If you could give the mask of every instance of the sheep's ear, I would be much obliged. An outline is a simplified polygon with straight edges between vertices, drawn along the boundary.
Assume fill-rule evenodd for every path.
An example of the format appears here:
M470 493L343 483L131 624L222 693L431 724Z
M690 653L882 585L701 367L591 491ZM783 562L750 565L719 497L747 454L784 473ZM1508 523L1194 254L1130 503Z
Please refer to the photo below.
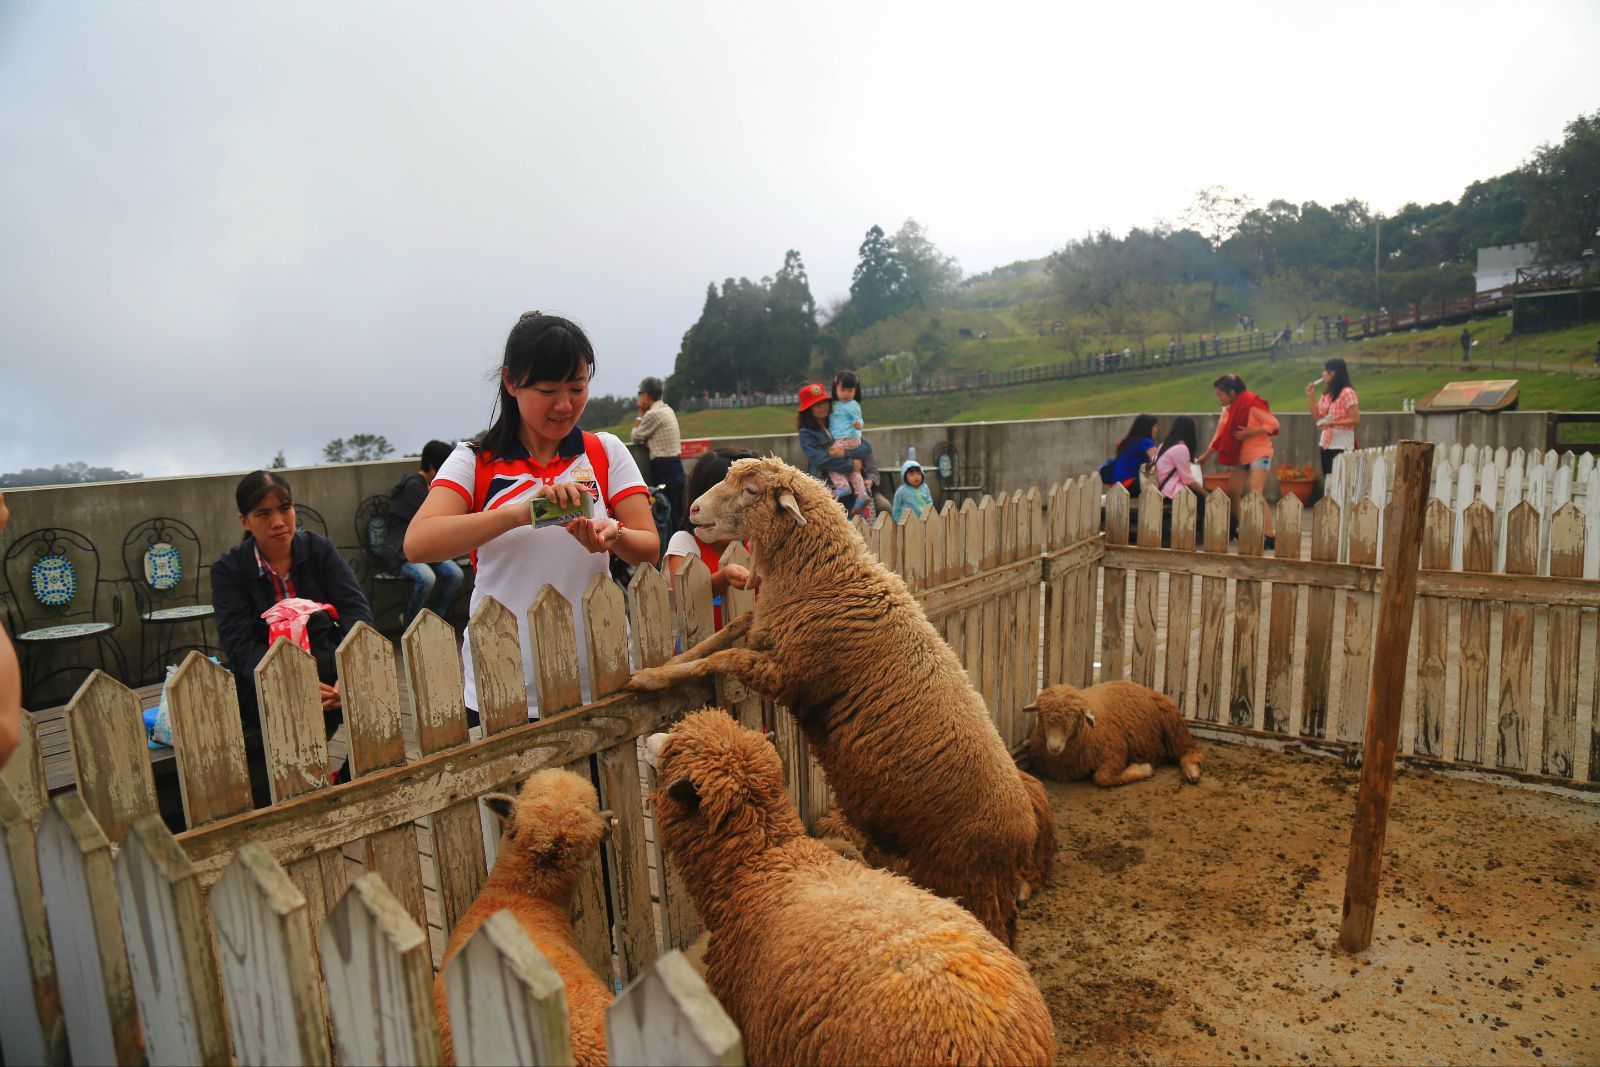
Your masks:
M806 525L807 521L804 517L795 498L791 492L785 490L778 495L778 502L780 507L791 515L797 525Z
M666 794L680 805L692 809L698 809L700 802L700 797L693 783L687 778L677 778L666 787Z
M515 798L506 794L496 793L483 795L484 803L494 815L504 822L509 823L512 819L515 806Z
M1037 713L1039 710L1039 706L1036 702L1031 704L1027 705L1021 709L1024 713Z
M1090 728L1094 728L1096 724L1095 716L1091 713L1086 711L1084 713L1084 718Z

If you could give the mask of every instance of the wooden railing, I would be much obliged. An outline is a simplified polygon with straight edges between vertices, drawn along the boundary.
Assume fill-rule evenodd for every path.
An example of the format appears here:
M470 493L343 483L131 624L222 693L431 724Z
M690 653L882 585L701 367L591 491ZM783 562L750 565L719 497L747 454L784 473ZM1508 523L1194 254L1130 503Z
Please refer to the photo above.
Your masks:
M691 558L672 597L658 572L642 567L626 592L601 577L575 607L547 588L528 613L542 720L528 723L517 620L494 600L481 604L469 628L481 695L482 737L468 736L456 637L427 612L401 638L403 671L415 718L409 739L393 646L369 627L357 627L338 652L354 780L331 787L314 666L296 646L276 645L257 670L274 803L253 810L232 677L198 655L185 662L169 691L186 830L173 838L160 821L134 695L103 674L89 680L68 707L79 789L49 798L32 730L0 779L0 948L8 1010L0 1018L6 1062L96 1061L271 1062L431 1062L439 1047L429 990L441 943L483 885L495 846L478 799L543 767L566 767L591 779L619 826L579 885L573 921L588 964L636 1003L613 1011L612 1047L623 1060L737 1063L739 1035L677 955L699 932L691 901L649 828L639 739L708 702L728 707L741 722L773 730L789 795L809 822L829 803L827 785L789 714L724 678L647 695L625 691L628 675L713 632L709 573ZM1127 492L1088 475L1049 490L947 506L925 518L855 527L879 558L898 572L963 663L1008 747L1020 749L1030 725L1020 710L1043 684L1129 678L1170 692L1204 736L1270 738L1315 750L1351 753L1362 737L1380 570L1377 502L1323 500L1312 513L1308 558L1301 559L1302 505L1291 497L1278 504L1276 554L1263 555L1264 502L1245 499L1236 550L1230 550L1228 499L1212 494L1198 539L1194 497L1180 494L1167 515L1153 490L1140 497L1136 524ZM1593 715L1600 581L1583 578L1567 546L1584 543L1584 517L1571 503L1555 512L1551 576L1529 574L1535 510L1526 500L1511 510L1507 573L1493 573L1487 507L1475 502L1465 516L1468 567L1451 566L1455 516L1439 500L1430 505L1402 754L1415 762L1586 790L1600 774ZM451 1008L461 1063L560 1054L566 1026L559 982L514 923L488 923L445 981L496 984L499 1014ZM593 699L582 703L578 655L587 655ZM573 609L585 612L588 648L574 644ZM751 605L749 592L728 591L729 618ZM689 1036L675 1045L654 1029Z

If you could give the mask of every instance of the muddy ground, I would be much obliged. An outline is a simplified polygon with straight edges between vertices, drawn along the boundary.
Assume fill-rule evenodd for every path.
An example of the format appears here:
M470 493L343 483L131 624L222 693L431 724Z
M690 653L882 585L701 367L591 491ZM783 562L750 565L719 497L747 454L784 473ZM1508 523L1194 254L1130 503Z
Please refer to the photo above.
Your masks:
M1359 958L1339 950L1336 937L1358 773L1326 758L1204 743L1207 766L1200 786L1183 786L1174 767L1162 767L1150 781L1109 790L1086 783L1049 784L1061 845L1055 877L1021 914L1019 948L1052 1009L1060 1063L1596 1063L1600 1053L1600 806L1527 791L1402 769L1396 782L1374 942Z

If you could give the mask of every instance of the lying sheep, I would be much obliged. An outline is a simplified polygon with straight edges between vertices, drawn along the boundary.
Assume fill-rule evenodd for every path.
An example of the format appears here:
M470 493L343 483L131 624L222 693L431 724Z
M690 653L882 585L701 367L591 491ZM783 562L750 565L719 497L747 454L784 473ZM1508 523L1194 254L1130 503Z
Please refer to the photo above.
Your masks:
M591 971L578 946L570 917L571 897L582 872L612 828L611 813L599 810L595 789L589 781L566 770L548 769L528 777L516 797L496 793L483 797L488 807L506 823L495 864L484 887L452 931L433 987L440 1028L445 1064L455 1062L444 978L446 967L484 921L502 908L510 911L561 976L565 986L572 1049L577 1065L606 1065L605 1012L612 999L611 988Z
M783 790L781 761L769 740L735 723L722 709L704 709L682 719L669 734L654 734L645 745L659 782L654 797L657 830L708 927L716 932L704 950L706 983L742 1032L748 1063L859 1063L1044 1064L1052 1061L1054 1038L1049 1011L1023 964L964 909L891 873L855 863L810 837Z
M1096 786L1119 786L1151 777L1153 761L1169 760L1179 763L1184 780L1194 784L1200 780L1201 752L1191 736L1175 703L1162 693L1128 681L1114 681L1080 690L1068 685L1056 685L1041 692L1035 702L1023 710L1039 715L1027 743L1034 769L1048 778L1069 781L1092 776Z
M697 536L708 542L736 539L750 541L763 585L756 607L702 643L662 665L635 673L631 687L654 691L686 678L725 673L790 708L825 773L844 815L862 836L868 861L904 873L919 885L962 903L1008 946L1014 945L1016 905L1047 873L1056 846L1053 823L1010 757L968 675L899 579L870 554L824 485L778 459L738 460L721 483L692 503Z

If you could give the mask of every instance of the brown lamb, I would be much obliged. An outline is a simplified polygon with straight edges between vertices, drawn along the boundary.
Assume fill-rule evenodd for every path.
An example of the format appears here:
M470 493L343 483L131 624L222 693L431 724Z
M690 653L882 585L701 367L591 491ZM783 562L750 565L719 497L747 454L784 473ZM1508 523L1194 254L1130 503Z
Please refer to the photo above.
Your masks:
M791 709L846 818L860 833L868 861L906 875L923 887L961 902L1005 944L1014 945L1017 902L1047 877L1056 844L1047 805L1015 765L966 673L899 578L871 555L824 484L777 459L737 460L724 480L692 504L691 517L702 540L748 540L763 584L754 608L705 641L662 665L635 673L632 688L660 690L682 679L723 673Z
M748 1063L1047 1064L1054 1054L1052 1018L1025 965L963 908L892 873L862 865L811 838L783 790L781 761L764 736L738 725L721 708L694 712L646 743L659 782L654 798L658 833L710 930L704 956L706 983L742 1032Z
M433 988L445 1064L455 1063L444 976L446 967L483 923L501 909L509 910L560 975L565 986L572 1049L577 1065L606 1065L605 1012L612 1000L611 988L592 971L579 949L570 916L571 898L580 876L612 829L611 813L601 811L592 783L566 770L546 769L528 777L515 797L493 793L484 798L488 807L506 823L495 863L483 888L450 935Z
M1027 743L1033 766L1042 776L1066 782L1092 776L1097 787L1124 785L1151 777L1154 763L1169 760L1179 764L1184 781L1198 783L1201 772L1201 751L1191 736L1175 703L1168 696L1134 682L1114 681L1080 690L1067 684L1046 688L1026 710L1039 715Z

